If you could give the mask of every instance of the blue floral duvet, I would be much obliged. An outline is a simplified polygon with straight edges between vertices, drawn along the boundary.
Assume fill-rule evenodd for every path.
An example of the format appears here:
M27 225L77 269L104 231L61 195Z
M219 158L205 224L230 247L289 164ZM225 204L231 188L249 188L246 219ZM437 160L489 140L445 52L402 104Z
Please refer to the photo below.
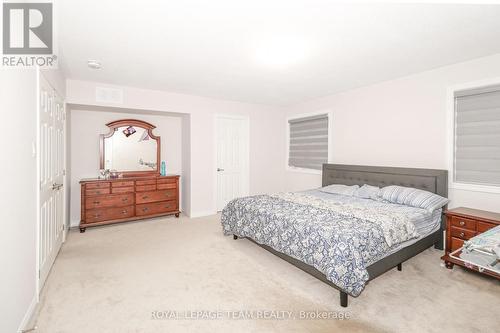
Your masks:
M232 234L242 237L249 237L258 243L267 245L280 252L295 258L319 270L334 284L352 296L359 296L369 278L366 267L386 255L392 247L411 239L418 237L407 206L390 204L364 199L346 201L338 200L329 200L306 193L283 193L275 195L260 195L235 199L223 209L221 219L224 235Z

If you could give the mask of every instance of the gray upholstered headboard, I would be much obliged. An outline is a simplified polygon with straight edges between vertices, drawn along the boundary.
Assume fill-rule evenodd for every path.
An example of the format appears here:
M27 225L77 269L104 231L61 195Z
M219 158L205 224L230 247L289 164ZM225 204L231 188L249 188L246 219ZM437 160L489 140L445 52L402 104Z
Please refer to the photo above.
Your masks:
M322 182L322 186L326 186L332 184L359 185L367 184L382 187L390 185L397 185L416 188L435 193L444 197L448 197L448 175L446 170L428 169L391 167L366 166L352 165L329 164L323 164Z

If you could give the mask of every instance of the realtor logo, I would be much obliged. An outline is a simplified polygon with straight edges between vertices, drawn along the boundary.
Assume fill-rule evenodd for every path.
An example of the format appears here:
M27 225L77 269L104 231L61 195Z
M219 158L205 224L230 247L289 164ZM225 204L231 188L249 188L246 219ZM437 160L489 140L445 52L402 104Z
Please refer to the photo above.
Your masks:
M3 53L2 66L53 66L54 62L57 57L53 54L53 3L3 3ZM39 55L37 56L25 56L27 55Z

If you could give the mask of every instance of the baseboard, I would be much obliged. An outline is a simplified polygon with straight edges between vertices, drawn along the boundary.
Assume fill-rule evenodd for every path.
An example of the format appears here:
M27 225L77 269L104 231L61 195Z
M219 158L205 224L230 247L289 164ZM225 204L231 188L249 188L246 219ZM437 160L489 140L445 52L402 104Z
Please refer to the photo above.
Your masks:
M188 216L191 218L205 217L206 216L216 215L217 213L216 211L210 210L211 211L207 211L191 212Z
M71 220L69 226L70 229L76 227L78 227L80 223L80 220Z
M38 303L37 301L37 297L35 294L21 322L17 331L18 332L19 332L31 327L27 327L30 323L35 312Z

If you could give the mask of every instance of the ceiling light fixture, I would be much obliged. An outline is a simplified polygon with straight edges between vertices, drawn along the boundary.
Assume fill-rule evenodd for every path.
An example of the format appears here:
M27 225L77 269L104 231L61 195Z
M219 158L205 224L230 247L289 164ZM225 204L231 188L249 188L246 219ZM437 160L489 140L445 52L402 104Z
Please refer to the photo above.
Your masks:
M100 62L95 60L88 60L87 64L89 68L94 69L101 69L102 67Z
M256 48L256 57L258 62L269 67L284 69L301 62L307 57L307 48L304 42L299 39L286 36L282 36L281 38L269 39L259 43Z

